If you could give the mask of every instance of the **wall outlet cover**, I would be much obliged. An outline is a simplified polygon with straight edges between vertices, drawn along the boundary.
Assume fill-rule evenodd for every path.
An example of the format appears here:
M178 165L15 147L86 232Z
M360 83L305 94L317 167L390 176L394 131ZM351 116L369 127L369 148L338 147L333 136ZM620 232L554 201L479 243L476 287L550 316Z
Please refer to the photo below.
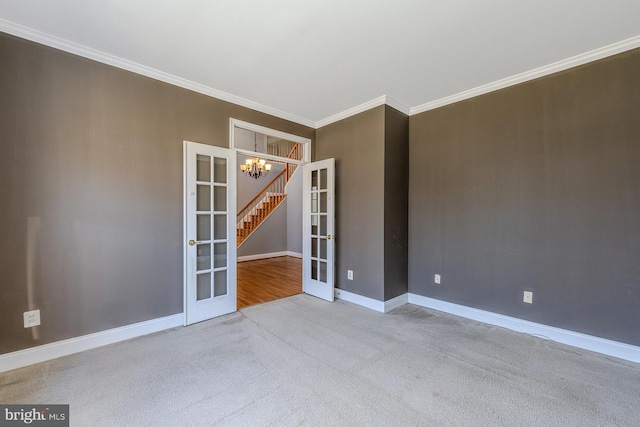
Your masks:
M33 311L24 312L23 315L24 324L24 328L28 328L40 325L40 310L31 310Z
M523 300L525 303L532 304L533 302L533 292L529 291L524 291Z
M434 283L437 284L441 284L441 275L439 274L435 274L434 277Z
M348 280L353 280L354 274L353 276L353 272L352 270L348 270L347 272L348 278L347 276Z

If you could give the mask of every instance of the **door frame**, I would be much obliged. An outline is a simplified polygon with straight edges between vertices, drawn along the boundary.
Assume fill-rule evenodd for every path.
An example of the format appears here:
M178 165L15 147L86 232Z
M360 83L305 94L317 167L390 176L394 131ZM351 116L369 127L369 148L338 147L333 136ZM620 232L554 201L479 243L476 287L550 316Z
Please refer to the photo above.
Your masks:
M238 128L264 134L268 136L285 139L289 141L296 142L302 144L303 150L303 157L302 161L290 160L289 163L301 164L310 163L311 161L312 143L311 139L273 129L247 122L234 118L230 118L229 129L229 148L236 151L238 153L251 156L252 155L258 155L262 158L280 160L282 158L269 156L268 154L262 153L255 153L254 151L242 149L235 146L235 128Z
M239 148L235 146L235 129L237 128L251 131L278 138L280 138L302 144L303 152L303 159L300 161L290 159L289 163L296 163L301 168L307 163L311 163L312 151L312 140L308 138L259 125L233 118L229 118L229 148L236 151L237 155L258 156L267 159L272 159L278 161L282 161L282 157L274 157L264 153L259 153L252 151ZM301 236L303 239L302 245L304 245L304 225L302 222L302 232ZM237 245L236 247L236 263L237 262ZM240 171L236 169L236 175ZM298 172L302 174L302 169ZM302 205L300 207L302 212ZM299 254L302 256L302 252Z

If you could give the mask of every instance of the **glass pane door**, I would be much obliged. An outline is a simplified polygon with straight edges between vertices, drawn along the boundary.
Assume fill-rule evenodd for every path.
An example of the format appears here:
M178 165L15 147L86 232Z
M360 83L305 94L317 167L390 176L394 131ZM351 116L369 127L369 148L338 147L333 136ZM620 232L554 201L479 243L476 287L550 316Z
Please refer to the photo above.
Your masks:
M303 227L303 288L305 292L333 302L334 291L334 250L335 238L333 234L334 224L334 158L322 161L308 164L304 166L304 195L303 212L304 216Z
M185 232L187 239L185 250L186 278L186 310L187 324L192 323L235 311L235 246L233 241L229 241L229 236L233 237L232 229L235 216L235 176L233 167L235 152L222 148L187 142L186 163L186 228Z

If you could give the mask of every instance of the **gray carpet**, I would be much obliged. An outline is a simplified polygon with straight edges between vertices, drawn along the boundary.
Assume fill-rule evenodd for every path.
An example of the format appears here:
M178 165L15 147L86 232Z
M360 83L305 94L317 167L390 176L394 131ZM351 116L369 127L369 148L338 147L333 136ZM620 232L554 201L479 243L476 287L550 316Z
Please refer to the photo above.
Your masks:
M1 374L0 403L70 403L72 426L153 426L366 425L581 426L640 425L640 365L611 358L415 306L407 305L385 315L341 301L331 304L303 295L243 309L243 311L185 328L171 330Z

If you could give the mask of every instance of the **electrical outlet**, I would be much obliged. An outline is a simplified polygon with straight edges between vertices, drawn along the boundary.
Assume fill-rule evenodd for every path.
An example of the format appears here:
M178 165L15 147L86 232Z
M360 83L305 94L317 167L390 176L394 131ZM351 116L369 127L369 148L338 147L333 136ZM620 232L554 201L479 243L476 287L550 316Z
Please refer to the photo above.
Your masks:
M40 310L34 310L32 311L24 312L23 315L24 324L24 328L28 328L40 325Z
M348 280L352 280L354 279L354 275L352 270L348 270L347 272Z
M533 293L530 291L524 291L523 301L526 303L531 304L533 303Z
M435 274L434 277L434 283L437 284L441 284L441 275L439 274Z

